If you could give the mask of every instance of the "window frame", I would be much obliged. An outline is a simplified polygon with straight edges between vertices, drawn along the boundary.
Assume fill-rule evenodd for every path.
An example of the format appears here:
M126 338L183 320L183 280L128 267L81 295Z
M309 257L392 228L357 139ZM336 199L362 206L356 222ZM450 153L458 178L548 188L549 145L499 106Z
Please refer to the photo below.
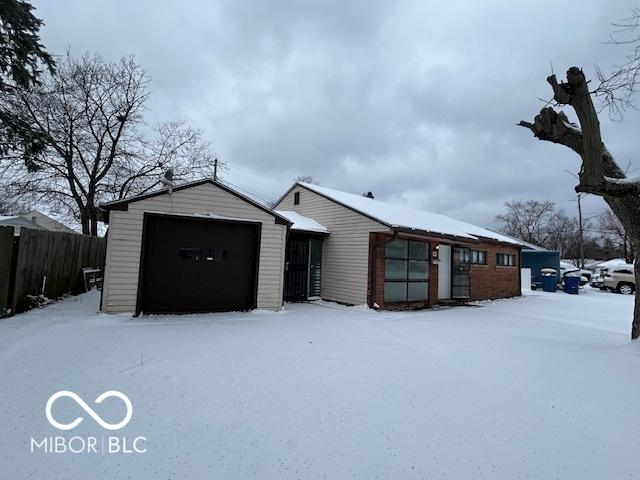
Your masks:
M300 193L301 192L297 191L295 192L294 193L294 205L299 205L300 203Z
M487 251L485 250L471 250L471 265L487 266ZM479 261L480 255L481 254L482 254L483 260L482 262ZM476 257L476 261L474 261L474 254Z
M383 283L383 298L385 304L402 304L420 302L429 302L430 264L431 259L430 242L424 241L397 238L385 244L383 257L385 268ZM405 276L401 279L387 279L387 260L396 261L401 261L405 263ZM400 284L404 284L405 288L404 294L405 300L387 300L385 293L387 283ZM426 290L426 298L417 300L409 300L410 284L425 284ZM397 241L406 242L405 256L391 255L387 255L387 245ZM426 265L426 279L411 279L411 268L412 262ZM411 243L423 245L426 250L426 258L422 259L411 257Z
M496 253L496 267L504 267L513 268L517 267L517 260L515 254L503 253ZM502 258L505 260L503 264L500 260Z

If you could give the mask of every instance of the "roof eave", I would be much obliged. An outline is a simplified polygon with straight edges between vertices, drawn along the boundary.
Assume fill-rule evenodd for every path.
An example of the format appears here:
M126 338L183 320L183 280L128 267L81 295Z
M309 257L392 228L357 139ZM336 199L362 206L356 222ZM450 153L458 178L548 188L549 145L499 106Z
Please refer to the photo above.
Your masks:
M392 230L399 233L414 234L463 243L475 244L482 243L494 243L519 248L523 247L521 245L502 241L492 238L479 236L469 237L465 237L437 232L400 226L391 226Z
M172 188L172 192L179 191L206 184L210 184L219 188L239 198L270 215L276 219L276 224L281 224L291 226L292 222L265 206L221 183L212 179L209 178L178 185ZM113 210L128 211L128 204L169 193L169 189L165 188L157 191L110 202L101 203L100 208L103 212L103 222L109 224L109 212Z

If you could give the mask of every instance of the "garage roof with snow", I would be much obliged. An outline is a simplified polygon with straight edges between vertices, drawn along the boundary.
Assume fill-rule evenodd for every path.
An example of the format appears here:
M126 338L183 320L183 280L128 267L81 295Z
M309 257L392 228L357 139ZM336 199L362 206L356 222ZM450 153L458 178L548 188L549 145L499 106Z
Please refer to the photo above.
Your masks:
M399 228L459 237L473 240L488 239L509 244L522 245L519 241L496 232L464 222L443 215L403 206L385 203L365 196L344 192L321 186L302 182L295 183L303 187L384 224L392 228Z
M276 223L285 224L290 224L289 220L274 211L218 181L208 178L201 180L183 183L172 187L171 192L175 192L205 184L210 184L219 188L227 192L263 211L275 217ZM100 205L105 223L109 223L109 210L127 210L130 203L135 202L170 193L169 188L163 188L155 191L118 200L102 203Z

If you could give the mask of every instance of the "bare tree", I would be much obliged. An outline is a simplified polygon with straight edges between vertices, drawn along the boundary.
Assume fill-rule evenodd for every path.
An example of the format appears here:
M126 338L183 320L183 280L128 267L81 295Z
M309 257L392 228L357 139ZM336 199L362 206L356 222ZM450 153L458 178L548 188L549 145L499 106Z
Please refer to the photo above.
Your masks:
M630 105L640 79L640 38L630 39L631 50L626 62L609 75L599 74L600 83L591 90L589 82L580 68L572 67L567 71L566 82L558 82L555 74L546 78L553 91L553 100L557 106L570 106L577 116L580 126L571 123L565 113L548 106L544 107L532 122L522 121L518 124L529 129L538 139L562 145L571 149L582 159L576 191L601 196L624 227L635 250L640 250L640 178L628 179L625 174L603 142L597 110L593 98L600 100L602 106L608 106L611 114L619 114ZM640 337L640 294L636 294L635 308L631 331L631 339ZM632 18L626 22L627 28L638 28L640 11L635 10ZM635 258L636 285L640 285L640 258Z
M212 163L208 144L203 141L201 132L178 122L149 125L144 122L145 104L149 96L149 80L143 68L131 57L126 57L117 62L108 62L97 56L84 56L77 60L68 54L59 64L55 75L49 75L40 86L32 89L18 89L2 98L2 108L12 112L14 120L9 126L16 132L27 129L34 133L32 145L14 151L0 160L0 176L4 188L14 195L20 195L34 204L44 202L54 211L63 212L79 221L83 233L96 235L100 202L145 192L157 186L159 178L168 167L173 168L175 178L187 179L212 175Z
M623 225L610 208L606 208L599 217L598 228L603 239L609 239L613 244L617 250L621 251L627 262L632 263L635 257L635 250Z
M27 210L20 202L19 199L6 194L6 192L0 192L0 215L16 215L23 212Z
M502 232L530 243L541 245L545 243L549 235L546 226L555 209L554 203L548 200L541 201L535 200L529 200L525 202L517 200L515 201L509 201L505 203L505 212L495 217L496 222L500 224L500 228Z
M547 239L543 246L551 250L556 250L560 252L561 258L568 258L572 257L579 258L579 229L578 220L574 217L568 217L562 209L550 216L548 223L545 227L548 234Z
M307 175L299 175L301 176L297 176L293 179L295 183L296 182L301 182L311 184L319 185L319 181L315 180L313 176Z
M526 201L511 201L505 203L506 211L495 217L500 226L500 231L530 243L552 250L558 250L562 258L579 257L579 227L577 218L567 216L563 209L556 210L554 203L548 200L540 201L534 200Z

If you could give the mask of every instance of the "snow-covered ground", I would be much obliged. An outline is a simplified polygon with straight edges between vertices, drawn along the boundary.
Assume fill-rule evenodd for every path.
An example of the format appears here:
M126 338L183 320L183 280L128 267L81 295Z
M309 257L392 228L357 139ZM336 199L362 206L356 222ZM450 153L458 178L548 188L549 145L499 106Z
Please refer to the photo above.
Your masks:
M96 314L97 295L89 294L0 321L0 420L0 477L9 479L104 478L161 479L192 478L224 479L355 478L619 479L639 477L640 427L637 414L640 397L640 346L628 340L634 298L589 289L585 295L535 293L525 298L488 302L473 306L418 312L376 312L326 303L287 305L286 311L137 318ZM58 436L146 436L147 453L113 454L30 453L30 437ZM53 411L60 422L87 417L70 433L54 429L45 418L45 403L51 394L64 389L76 392L104 419L115 422L122 418L123 404L116 398L97 405L92 401L105 390L120 390L133 401L133 420L119 432L104 431L70 398L58 400Z

